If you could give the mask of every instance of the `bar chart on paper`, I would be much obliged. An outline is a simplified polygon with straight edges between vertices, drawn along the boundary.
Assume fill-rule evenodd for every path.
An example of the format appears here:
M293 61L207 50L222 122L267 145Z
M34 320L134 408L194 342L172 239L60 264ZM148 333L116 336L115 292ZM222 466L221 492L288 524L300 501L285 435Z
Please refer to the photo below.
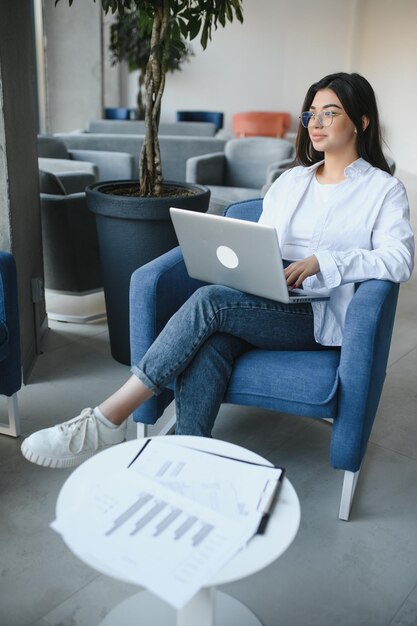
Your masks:
M52 526L64 536L67 542L78 555L97 555L100 561L123 573L123 579L142 585L174 606L181 608L205 582L253 536L255 519L238 520L221 514L148 477L125 470L104 483L98 484L81 505L83 524L80 524L80 508L56 520Z
M190 541L192 547L197 547L205 540L214 529L214 525L206 522L193 515L189 515L179 508L170 506L167 502L153 498L152 494L143 492L132 505L115 519L111 528L104 534L109 537L123 527L129 525L129 536L134 536L146 529L150 532L153 538L159 538L163 533L170 534L170 539L175 542L184 539Z

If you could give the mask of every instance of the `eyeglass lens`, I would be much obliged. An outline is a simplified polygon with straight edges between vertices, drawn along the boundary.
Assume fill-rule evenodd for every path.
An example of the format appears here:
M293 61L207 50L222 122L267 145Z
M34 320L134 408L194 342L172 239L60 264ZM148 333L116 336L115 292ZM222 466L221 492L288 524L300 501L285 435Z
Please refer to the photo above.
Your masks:
M325 111L317 114L310 111L302 113L300 117L302 125L307 129L311 120L317 118L319 125L325 127L331 125L333 120L333 112L329 111Z

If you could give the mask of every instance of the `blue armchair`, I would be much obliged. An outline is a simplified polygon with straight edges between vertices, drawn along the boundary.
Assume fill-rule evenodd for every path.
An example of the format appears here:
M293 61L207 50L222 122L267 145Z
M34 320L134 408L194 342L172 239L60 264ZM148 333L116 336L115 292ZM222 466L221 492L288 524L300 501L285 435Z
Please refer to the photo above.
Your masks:
M8 423L0 423L0 434L5 434L16 437L20 435L20 428L17 403L17 392L21 386L20 330L19 325L17 286L15 261L11 254L0 251L0 394L8 396Z
M340 350L303 352L251 350L238 359L224 400L227 403L255 406L277 411L333 421L330 451L330 462L333 468L345 470L339 514L340 519L348 520L357 479L376 413L384 381L399 288L397 284L380 280L370 280L359 284L347 313L344 342ZM170 317L201 283L188 277L180 250L176 248L133 273L131 284L131 342L132 362L137 363ZM163 393L147 402L134 412L133 418L138 423L138 435L146 435L146 424L153 424L173 398L172 389L166 389ZM262 208L262 200L252 200L232 205L226 210L226 216L257 221Z

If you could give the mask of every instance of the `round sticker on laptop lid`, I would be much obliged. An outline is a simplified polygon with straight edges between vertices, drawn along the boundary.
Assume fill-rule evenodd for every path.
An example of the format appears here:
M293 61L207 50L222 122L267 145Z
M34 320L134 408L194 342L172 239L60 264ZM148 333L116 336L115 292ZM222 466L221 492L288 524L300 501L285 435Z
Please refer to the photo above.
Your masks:
M230 269L235 269L239 264L239 260L237 254L230 248L226 246L219 246L216 251L216 254L218 259L222 265Z

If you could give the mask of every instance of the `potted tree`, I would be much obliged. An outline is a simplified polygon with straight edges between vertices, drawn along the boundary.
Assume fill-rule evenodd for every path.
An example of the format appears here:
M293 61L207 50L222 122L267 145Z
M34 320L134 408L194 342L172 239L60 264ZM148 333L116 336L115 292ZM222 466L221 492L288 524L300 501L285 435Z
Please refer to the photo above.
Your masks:
M118 13L114 22L110 27L110 40L109 49L111 53L111 61L114 66L118 63L126 62L129 72L138 71L137 112L137 119L143 120L145 116L145 78L151 43L149 35L145 35L140 27L140 10L134 5L131 9L125 10L123 15ZM188 60L193 53L191 48L182 37L181 47L173 47L169 50L173 54L165 56L165 67L167 72L174 72L181 69L182 63Z
M212 30L236 19L243 21L242 0L99 0L105 13L110 11L123 19L133 8L137 14L137 27L139 33L150 40L150 44L145 73L145 135L139 161L139 181L98 183L86 189L89 209L95 212L101 260L112 357L123 363L130 364L129 327L129 287L131 274L137 268L177 245L177 241L169 213L169 208L174 205L183 208L205 212L208 208L210 193L206 187L163 180L158 132L162 100L168 66L167 59L184 57L187 42L199 36L204 50L211 39ZM68 0L70 7L74 0Z

